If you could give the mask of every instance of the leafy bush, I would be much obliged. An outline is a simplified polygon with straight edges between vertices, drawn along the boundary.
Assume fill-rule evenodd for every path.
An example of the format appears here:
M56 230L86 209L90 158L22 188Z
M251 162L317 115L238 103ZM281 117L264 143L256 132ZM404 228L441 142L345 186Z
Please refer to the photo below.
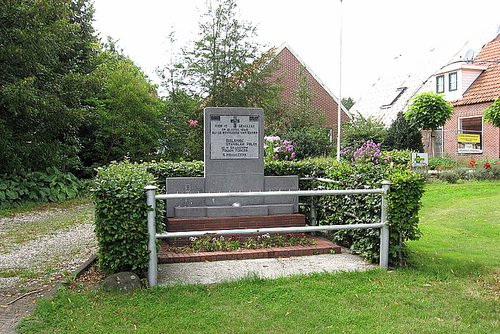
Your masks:
M4 174L0 176L0 208L5 208L17 206L23 203L30 202L53 202L76 198L83 183L72 174L62 172L57 169L49 167L43 172L31 172L21 173L14 175L10 175Z
M445 171L441 173L438 176L439 179L447 182L452 184L457 182L461 178L460 174L456 171Z
M432 157L428 159L430 160L428 165L429 169L434 170L444 170L456 168L457 164L458 163L454 160L448 158L442 157Z
M203 162L154 162L139 164L125 163L115 163L98 170L95 187L96 211L96 232L100 246L99 255L101 269L109 272L123 270L141 270L146 268L148 262L147 237L147 210L144 187L148 184L159 184L162 188L166 177L203 176ZM405 241L418 239L420 233L418 229L418 212L423 191L422 177L402 166L391 167L386 164L353 164L345 162L338 163L333 159L324 158L292 161L265 161L265 175L297 175L301 177L328 177L338 182L334 184L326 184L313 181L300 181L300 189L324 188L329 189L380 188L381 181L388 178L392 183L388 198L389 208L388 216L390 228L390 264L403 264L405 256ZM322 224L349 224L379 222L381 195L353 195L351 196L329 196L316 199L319 204L318 217ZM333 238L349 247L371 261L376 261L379 256L379 229L344 231L333 234ZM157 216L159 226L162 215L160 211Z
M419 152L423 152L423 148L422 137L421 133L418 127L409 123L406 119L403 112L399 112L396 118L389 128L387 132L387 136L384 142L384 147L391 149L406 150L410 150Z
M154 175L159 187L159 191L165 191L164 187L165 183L167 177L203 177L204 171L204 165L203 161L189 161L177 162L164 161L156 162L158 161L153 161L145 164L147 170Z
M353 152L353 156L354 162L359 163L369 163L378 164L382 162L381 149L380 150L381 145L380 143L376 143L370 140L366 141L363 145L355 151Z
M333 147L330 138L330 129L313 127L307 127L309 128L292 129L286 132L286 134L282 136L293 142L295 146L295 150L297 158L300 159L315 157L322 157L327 156L331 152Z
M115 163L103 168L98 168L94 186L95 210L95 231L99 247L98 255L100 268L106 272L115 272L132 270L138 271L147 269L148 259L148 240L147 217L148 208L145 198L144 186L155 183L155 177L147 171L147 164L141 164L125 162L121 163ZM161 210L158 214L158 228L161 228Z
M266 163L266 175L298 175L302 177L327 177L338 182L334 184L321 184L309 181L301 181L300 189L310 189L319 187L325 189L380 188L381 182L385 179L391 180L391 190L388 198L389 208L388 218L390 227L390 264L403 264L406 256L405 241L419 239L420 233L418 226L418 212L420 208L420 199L423 193L423 178L420 174L413 172L402 166L391 167L384 164L351 164L347 162L338 163L332 159L317 159L297 161L275 161ZM322 224L350 224L380 222L380 209L381 197L377 195L354 195L350 196L333 196L323 197L317 200L319 204L318 219ZM379 230L362 230L340 231L333 235L335 240L344 244L367 259L374 261L379 258Z
M485 109L484 113L484 117L485 121L497 127L500 127L500 98L497 98L489 107Z
M411 165L411 151L409 150L393 150L389 151L382 151L383 160L394 165L409 166Z
M349 147L358 148L364 143L369 140L378 143L382 143L385 139L387 135L387 131L381 121L370 118L366 118L361 115L357 115L348 123L344 123L342 127L342 147Z

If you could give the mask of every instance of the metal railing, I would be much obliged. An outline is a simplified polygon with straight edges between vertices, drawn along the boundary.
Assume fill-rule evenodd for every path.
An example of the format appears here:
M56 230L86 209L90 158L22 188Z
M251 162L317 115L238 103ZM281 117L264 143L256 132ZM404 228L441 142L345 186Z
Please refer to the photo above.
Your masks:
M387 201L386 196L390 188L390 183L383 180L381 188L377 189L328 190L302 190L280 191L254 192L201 193L188 193L162 194L156 195L157 186L146 186L147 205L150 207L147 218L149 239L148 246L149 251L148 278L150 288L157 285L157 259L156 238L196 237L206 235L219 235L280 233L307 232L360 229L380 228L380 253L379 266L385 269L388 269L389 249L389 229L387 223ZM380 223L342 225L327 225L315 226L238 229L203 231L169 232L156 233L156 200L187 199L200 198L266 197L289 196L329 196L356 195L358 194L379 194L382 196L381 211L381 219Z

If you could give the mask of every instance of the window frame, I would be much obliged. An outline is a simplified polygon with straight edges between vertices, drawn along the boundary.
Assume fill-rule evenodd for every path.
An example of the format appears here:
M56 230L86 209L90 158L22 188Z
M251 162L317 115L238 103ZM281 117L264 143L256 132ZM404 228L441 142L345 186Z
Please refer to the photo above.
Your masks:
M444 75L442 74L436 76L436 93L444 93L445 89L445 84ZM440 87L439 85L439 79L442 79L442 88L441 92L439 89Z
M450 72L448 75L448 85L449 91L457 91L458 89L458 72L454 71L456 72ZM451 81L452 76L453 74L455 78L454 83L455 83L455 87L453 90L452 87L452 79Z
M457 122L457 134L459 134L463 133L462 124L462 120L464 119L477 118L481 118L481 122L480 143L480 147L479 149L475 148L461 148L459 147L460 143L458 142L458 138L456 138L457 144L457 153L462 154L481 154L483 153L484 143L484 117L481 115L475 115L473 116L468 116L458 117ZM469 130L467 131L471 131L473 130Z

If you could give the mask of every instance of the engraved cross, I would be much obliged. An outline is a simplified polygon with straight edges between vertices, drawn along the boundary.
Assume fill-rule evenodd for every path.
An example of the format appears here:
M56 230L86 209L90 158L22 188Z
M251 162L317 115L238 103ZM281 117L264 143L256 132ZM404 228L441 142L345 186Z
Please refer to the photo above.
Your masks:
M237 127L237 123L241 122L240 121L237 117L238 116L233 116L233 119L230 120L231 124L232 122L235 129Z

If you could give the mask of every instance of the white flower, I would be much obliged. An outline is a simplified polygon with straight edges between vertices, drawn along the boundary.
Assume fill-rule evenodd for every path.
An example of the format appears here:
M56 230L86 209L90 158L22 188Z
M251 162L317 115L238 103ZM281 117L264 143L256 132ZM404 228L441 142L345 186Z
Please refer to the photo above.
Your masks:
M265 136L264 139L266 141L272 142L281 140L279 136Z

